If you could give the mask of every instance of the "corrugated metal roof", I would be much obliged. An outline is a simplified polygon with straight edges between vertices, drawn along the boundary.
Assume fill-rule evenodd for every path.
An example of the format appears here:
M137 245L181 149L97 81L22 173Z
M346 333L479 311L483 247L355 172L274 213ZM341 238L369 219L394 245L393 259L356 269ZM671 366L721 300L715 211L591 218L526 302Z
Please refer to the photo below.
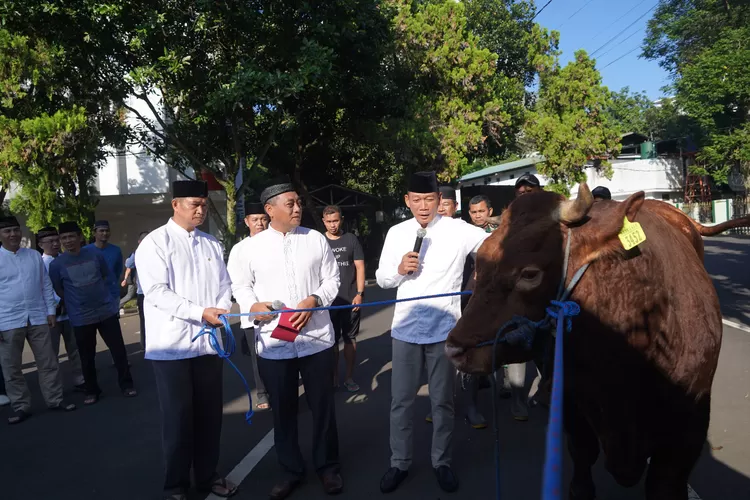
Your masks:
M545 158L542 156L533 156L531 157L525 158L501 164L483 169L466 175L460 178L459 182L490 176L499 173L510 171L544 162Z

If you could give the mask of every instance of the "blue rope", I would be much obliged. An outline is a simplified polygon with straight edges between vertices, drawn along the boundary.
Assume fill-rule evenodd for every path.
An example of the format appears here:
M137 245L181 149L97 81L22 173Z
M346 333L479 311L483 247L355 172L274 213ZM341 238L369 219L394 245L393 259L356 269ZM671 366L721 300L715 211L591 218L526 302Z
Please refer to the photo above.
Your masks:
M573 301L553 301L552 306L547 309L547 315L556 319L556 336L552 388L551 405L546 440L542 495L542 500L558 500L562 499L563 459L563 385L564 381L563 362L563 341L565 332L570 332L572 327L572 317L579 314L581 308Z
M235 352L236 346L236 342L228 319L224 314L219 318L226 333L226 348L222 348L221 343L218 338L219 333L218 328L205 323L201 330L190 342L194 342L199 338L205 335L209 336L209 342L211 346L216 352L219 357L227 361L239 376L245 388L248 397L249 405L249 409L245 415L245 420L248 425L252 424L251 420L254 414L251 394L251 390L247 381L242 373L229 357Z

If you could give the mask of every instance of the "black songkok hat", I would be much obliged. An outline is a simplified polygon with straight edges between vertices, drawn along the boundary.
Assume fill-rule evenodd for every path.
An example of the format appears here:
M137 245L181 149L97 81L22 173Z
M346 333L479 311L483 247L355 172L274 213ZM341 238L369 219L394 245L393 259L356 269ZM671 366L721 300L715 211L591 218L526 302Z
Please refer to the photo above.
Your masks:
M58 230L59 234L75 232L76 233L81 233L81 230L76 222L68 221L70 222L63 222L59 224Z
M432 171L428 171L426 172L417 172L412 175L409 182L408 191L416 193L438 193L438 186L436 174Z
M518 188L520 185L525 184L536 187L540 187L541 185L539 179L535 175L526 173L519 177L515 183L515 188Z
M456 189L450 186L440 186L439 191L442 195L442 199L447 199L451 200L456 201Z
M191 180L180 180L178 181L174 181L172 185L173 198L208 198L208 185L205 181Z
M20 224L15 216L6 216L4 217L0 217L0 229L15 227L20 227Z
M599 198L607 200L611 200L611 193L609 189L605 187L601 186L597 186L592 192L592 196L595 198Z
M58 235L58 232L56 228L50 226L42 228L38 231L36 236L37 240L38 241L46 237L50 236L54 236Z
M96 220L94 224L94 229L101 228L105 228L109 229L110 227L109 222L106 220Z
M258 202L249 202L246 206L245 211L245 215L265 214L264 205Z
M274 197L289 192L296 191L293 185L289 180L287 176L276 181L264 189L260 195L260 201L262 205L266 204Z

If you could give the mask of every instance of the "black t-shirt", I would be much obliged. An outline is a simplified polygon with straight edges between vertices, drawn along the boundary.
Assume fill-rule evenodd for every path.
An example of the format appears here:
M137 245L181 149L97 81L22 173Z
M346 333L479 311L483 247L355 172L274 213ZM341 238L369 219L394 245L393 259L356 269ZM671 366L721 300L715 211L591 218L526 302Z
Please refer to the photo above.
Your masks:
M364 260L363 250L356 236L350 233L344 233L337 239L326 238L331 247L338 264L340 273L340 286L338 298L349 302L353 300L357 292L355 260Z

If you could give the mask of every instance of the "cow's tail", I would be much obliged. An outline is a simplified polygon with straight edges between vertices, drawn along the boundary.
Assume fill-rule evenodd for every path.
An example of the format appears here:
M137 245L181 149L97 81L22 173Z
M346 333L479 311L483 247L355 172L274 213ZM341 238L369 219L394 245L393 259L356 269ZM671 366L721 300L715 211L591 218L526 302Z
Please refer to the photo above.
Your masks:
M695 228L701 236L714 236L733 228L742 227L750 227L750 215L739 218L730 220L729 220L719 224L711 226L705 226L696 221L692 218L688 217Z

